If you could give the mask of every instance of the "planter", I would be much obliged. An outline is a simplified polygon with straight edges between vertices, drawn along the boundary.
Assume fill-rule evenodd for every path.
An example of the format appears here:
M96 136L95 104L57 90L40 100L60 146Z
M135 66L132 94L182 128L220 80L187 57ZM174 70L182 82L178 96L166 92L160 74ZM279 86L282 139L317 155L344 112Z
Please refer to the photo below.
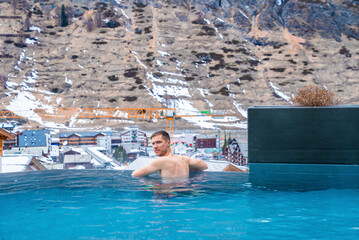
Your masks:
M340 164L355 165L359 164L359 106L314 107L272 106L258 106L248 108L248 158L250 163L273 163L308 164Z

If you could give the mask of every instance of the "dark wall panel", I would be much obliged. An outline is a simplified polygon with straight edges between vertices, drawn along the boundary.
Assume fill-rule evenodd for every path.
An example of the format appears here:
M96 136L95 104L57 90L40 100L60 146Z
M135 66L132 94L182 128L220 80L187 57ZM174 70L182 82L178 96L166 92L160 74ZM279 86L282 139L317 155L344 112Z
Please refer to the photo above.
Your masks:
M250 163L292 163L315 164L359 164L359 106L320 107L311 108L286 106L270 107L250 107L248 110L248 157Z

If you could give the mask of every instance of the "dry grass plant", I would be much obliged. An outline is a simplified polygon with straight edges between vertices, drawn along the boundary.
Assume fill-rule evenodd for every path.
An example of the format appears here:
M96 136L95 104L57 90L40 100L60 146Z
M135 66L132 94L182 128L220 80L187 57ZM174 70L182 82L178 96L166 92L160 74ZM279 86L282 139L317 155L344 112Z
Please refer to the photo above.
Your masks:
M333 106L338 104L338 100L334 97L334 93L329 92L328 90L322 87L314 86L311 85L300 89L298 90L298 94L290 100L295 104L305 107L312 107L329 106Z

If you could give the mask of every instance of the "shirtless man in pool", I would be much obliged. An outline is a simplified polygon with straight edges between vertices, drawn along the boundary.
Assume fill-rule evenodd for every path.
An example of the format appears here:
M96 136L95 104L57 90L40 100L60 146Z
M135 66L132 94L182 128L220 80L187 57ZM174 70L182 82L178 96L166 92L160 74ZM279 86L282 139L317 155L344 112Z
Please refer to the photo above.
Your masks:
M188 178L190 169L202 171L208 168L206 163L203 160L190 158L191 157L177 155L173 154L171 150L170 139L169 134L164 131L159 131L154 133L151 137L153 147L155 154L160 158L155 159L148 165L139 169L134 171L132 174L133 177L140 177L149 175L159 170L159 175L164 179L181 179Z

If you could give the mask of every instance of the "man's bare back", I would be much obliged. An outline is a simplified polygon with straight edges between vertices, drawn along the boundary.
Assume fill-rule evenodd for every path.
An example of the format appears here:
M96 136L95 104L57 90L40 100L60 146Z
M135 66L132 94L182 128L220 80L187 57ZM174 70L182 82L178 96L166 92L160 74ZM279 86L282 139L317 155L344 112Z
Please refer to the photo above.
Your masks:
M164 157L159 158L158 160L161 161L162 167L160 171L159 169L159 173L161 177L177 177L188 176L189 170L189 163L187 159L182 156L172 154L172 155Z
M158 171L161 177L165 179L178 178L188 178L190 169L191 168L198 170L203 170L207 169L207 164L199 159L195 159L185 156L176 155L172 153L168 133L161 131L153 134L151 138L153 147L156 155L161 157L154 160L148 165L140 169L136 170L132 173L132 176L137 177L145 176Z

